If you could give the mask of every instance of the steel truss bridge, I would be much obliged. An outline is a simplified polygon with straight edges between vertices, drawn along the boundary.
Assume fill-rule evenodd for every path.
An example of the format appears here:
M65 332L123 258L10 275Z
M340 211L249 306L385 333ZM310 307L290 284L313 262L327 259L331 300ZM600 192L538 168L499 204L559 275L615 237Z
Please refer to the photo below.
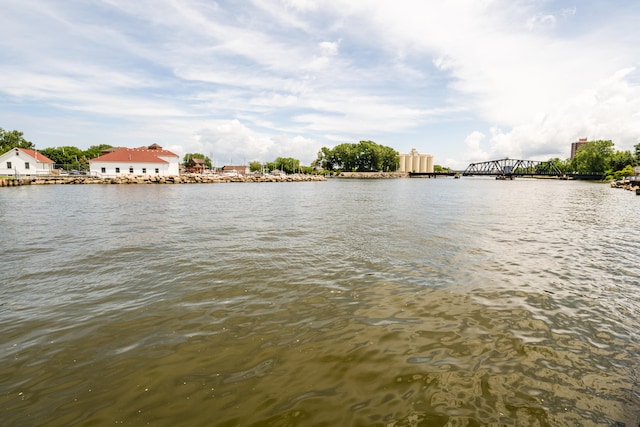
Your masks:
M495 160L477 163L471 163L462 174L464 176L490 176L503 177L511 179L517 176L551 176L562 177L564 174L557 168L553 162L547 161L524 160L504 158L506 159Z

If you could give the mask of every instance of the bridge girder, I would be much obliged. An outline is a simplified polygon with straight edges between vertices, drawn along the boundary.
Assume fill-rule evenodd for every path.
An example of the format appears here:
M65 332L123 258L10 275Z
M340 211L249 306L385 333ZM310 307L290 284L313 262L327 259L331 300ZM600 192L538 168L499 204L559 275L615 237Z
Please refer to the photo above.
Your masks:
M563 174L552 161L543 161L525 160L504 158L502 159L470 164L463 173L463 176L483 175L498 176L562 176Z

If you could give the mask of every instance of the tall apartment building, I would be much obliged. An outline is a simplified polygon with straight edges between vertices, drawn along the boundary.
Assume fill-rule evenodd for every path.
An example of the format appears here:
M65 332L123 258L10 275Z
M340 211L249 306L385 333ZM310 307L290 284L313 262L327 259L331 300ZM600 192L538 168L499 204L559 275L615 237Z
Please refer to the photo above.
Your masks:
M587 143L587 138L580 138L579 141L571 143L571 157L569 158L573 159L578 149Z

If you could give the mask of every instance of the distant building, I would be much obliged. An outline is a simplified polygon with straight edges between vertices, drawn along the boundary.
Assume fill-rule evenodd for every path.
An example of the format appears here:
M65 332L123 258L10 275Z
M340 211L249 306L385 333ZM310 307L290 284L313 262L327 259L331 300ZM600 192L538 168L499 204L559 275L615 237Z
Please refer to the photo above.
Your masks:
M54 162L50 159L35 150L20 148L13 148L0 156L0 175L6 176L13 175L48 175L53 173Z
M580 138L579 141L571 143L571 154L570 158L573 159L578 150L584 145L588 143L587 138Z
M91 174L92 176L105 177L112 177L131 174L142 175L151 175L174 176L179 175L179 156L170 151L164 150L156 144L146 147L132 149L128 148L119 148L102 155L89 161Z
M207 167L205 159L199 158L190 157L188 161L185 164L185 171L192 173L203 173L209 167Z
M415 148L408 154L400 154L400 159L399 172L407 172L430 173L434 173L434 160L432 155L428 154L419 154Z
M249 166L239 166L225 165L227 166L223 166L222 171L223 174L232 174L245 175L249 174L250 170Z

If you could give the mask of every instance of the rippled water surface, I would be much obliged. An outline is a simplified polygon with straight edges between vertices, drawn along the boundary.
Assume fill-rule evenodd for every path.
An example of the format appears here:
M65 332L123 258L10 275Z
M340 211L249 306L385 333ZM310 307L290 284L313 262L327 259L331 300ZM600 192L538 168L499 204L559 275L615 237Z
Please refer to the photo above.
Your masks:
M638 225L640 196L592 183L545 180L500 181L465 177L461 179L331 180L326 182L257 184L28 186L0 189L2 269L0 292L0 426L196 425L200 426L638 426L640 418L640 232Z

